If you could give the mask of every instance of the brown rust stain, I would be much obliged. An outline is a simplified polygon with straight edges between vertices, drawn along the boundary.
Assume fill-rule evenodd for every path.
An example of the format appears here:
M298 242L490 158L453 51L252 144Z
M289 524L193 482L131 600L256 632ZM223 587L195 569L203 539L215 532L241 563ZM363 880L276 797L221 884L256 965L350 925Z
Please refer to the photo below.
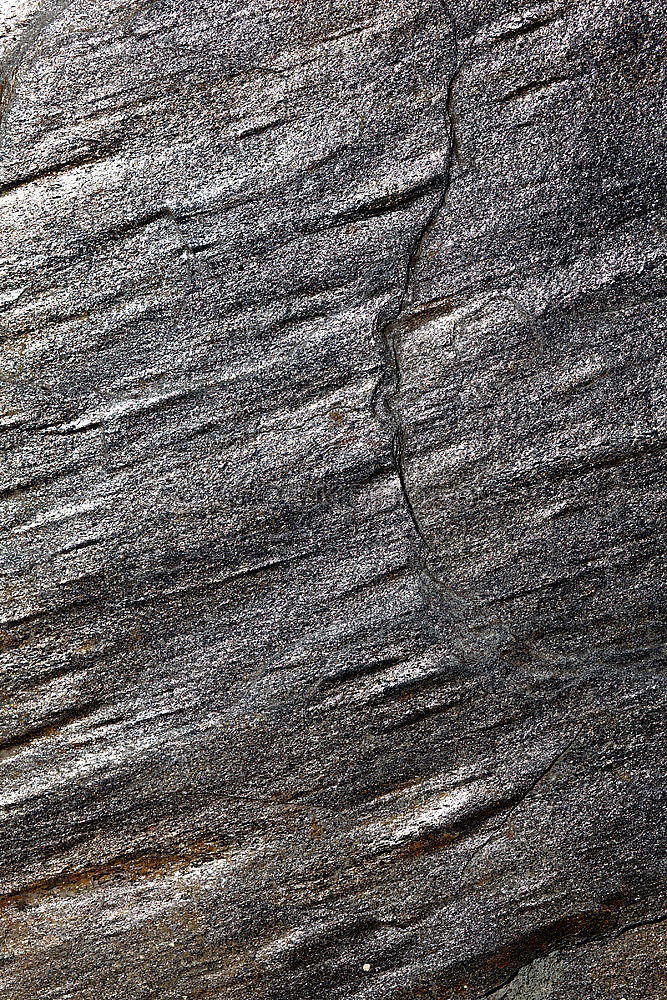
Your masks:
M459 834L448 830L441 830L427 833L419 837L400 846L396 851L397 856L401 858L419 858L426 854L443 849L451 845L455 841L459 839Z
M0 630L0 654L10 651L16 644L15 636L5 630Z
M98 638L89 638L82 643L73 650L74 653L84 654L92 651L99 645L102 639Z
M310 834L312 838L316 840L320 840L324 836L325 830L324 826L316 819L313 819L311 823L310 830Z
M0 910L13 906L20 907L37 904L51 896L85 891L99 884L117 880L136 881L157 879L168 876L197 864L226 856L230 845L206 840L192 840L182 850L137 852L120 856L104 863L91 865L79 870L61 872L35 881L0 897Z
M483 965L484 969L504 971L517 968L544 955L559 944L591 937L595 938L616 927L618 903L614 900L595 910L588 911L562 918L532 932L486 959Z

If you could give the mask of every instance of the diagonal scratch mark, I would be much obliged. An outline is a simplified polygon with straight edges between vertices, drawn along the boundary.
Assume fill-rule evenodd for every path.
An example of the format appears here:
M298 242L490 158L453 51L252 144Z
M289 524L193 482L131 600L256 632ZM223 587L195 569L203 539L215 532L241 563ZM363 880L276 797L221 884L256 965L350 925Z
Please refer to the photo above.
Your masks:
M505 816L501 826L495 827L483 843L473 850L461 871L459 885L462 886L464 876L472 864L492 841L502 827L506 825L519 807L552 772L556 766L560 763L569 752L582 732L578 730L572 738L551 760L548 764L527 787Z
M623 926L616 931L614 938L618 938L626 933L646 927L659 925L659 924L667 922L667 914L662 914L656 917L648 918Z

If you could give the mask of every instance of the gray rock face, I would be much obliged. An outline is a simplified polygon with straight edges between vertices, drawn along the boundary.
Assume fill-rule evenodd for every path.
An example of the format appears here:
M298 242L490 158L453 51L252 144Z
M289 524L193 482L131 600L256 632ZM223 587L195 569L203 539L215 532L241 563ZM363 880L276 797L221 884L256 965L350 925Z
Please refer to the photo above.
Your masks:
M69 0L2 0L1 12L0 308L2 312L2 583L0 1000L461 1000L662 1000L667 993L667 889L664 878L666 397L665 6L657 0L451 0L251 0Z

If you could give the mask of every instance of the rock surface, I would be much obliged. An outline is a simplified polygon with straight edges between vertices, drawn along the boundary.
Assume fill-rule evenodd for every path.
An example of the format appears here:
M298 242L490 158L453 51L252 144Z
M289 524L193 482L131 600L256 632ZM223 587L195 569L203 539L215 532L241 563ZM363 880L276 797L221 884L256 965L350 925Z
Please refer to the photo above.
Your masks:
M665 106L667 9L660 0L328 0L77 0L0 2L0 309L2 313L2 584L0 1000L461 1000L663 1000L667 992L667 886L665 882L665 518L667 514Z

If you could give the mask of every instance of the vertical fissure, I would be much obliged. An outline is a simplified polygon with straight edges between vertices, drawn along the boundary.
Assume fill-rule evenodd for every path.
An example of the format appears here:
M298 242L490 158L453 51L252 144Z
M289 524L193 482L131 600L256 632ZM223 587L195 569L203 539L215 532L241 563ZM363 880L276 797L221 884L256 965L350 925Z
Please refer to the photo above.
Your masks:
M453 94L462 66L457 28L453 15L446 9L446 16L452 32L453 53L445 100L449 148L446 167L441 177L436 178L437 194L411 245L406 261L404 283L395 305L388 315L377 317L376 330L384 344L385 372L380 378L373 395L372 407L376 412L379 399L390 431L392 456L404 503L414 530L417 546L417 559L422 570L441 587L447 583L437 574L432 564L435 554L424 532L412 501L407 480L405 453L406 447L406 433L396 402L402 378L398 338L401 324L412 289L416 269L425 243L433 230L446 202L453 178L454 165L459 161L459 144L456 126Z

